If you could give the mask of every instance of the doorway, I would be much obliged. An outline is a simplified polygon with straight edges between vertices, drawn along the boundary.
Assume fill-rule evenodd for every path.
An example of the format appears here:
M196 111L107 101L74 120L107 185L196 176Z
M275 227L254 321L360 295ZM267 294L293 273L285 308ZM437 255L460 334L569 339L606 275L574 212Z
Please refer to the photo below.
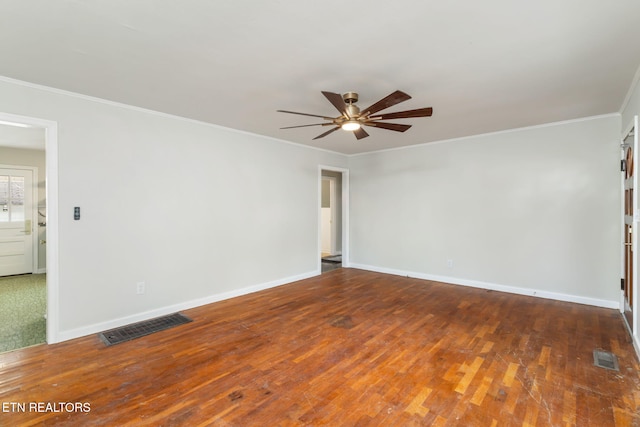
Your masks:
M57 247L58 237L57 204L58 200L57 143L57 123L48 120L0 112L0 126L6 127L4 137L0 137L3 163L8 163L12 158L11 165L24 165L17 169L31 169L34 186L32 195L33 201L30 217L31 223L22 222L24 234L30 228L32 235L32 243L34 247L31 271L26 274L7 276L2 279L5 284L22 288L31 287L44 288L43 304L46 308L46 313L37 319L45 326L45 343L58 343L58 260ZM21 185L14 183L14 193L10 198L17 199L12 208L7 206L7 211L20 216ZM15 132L20 129L27 134L26 138L16 138ZM23 301L23 297L17 297L16 301ZM36 162L31 166L28 162ZM28 326L33 327L33 321ZM36 156L39 160L33 160Z
M39 221L40 206L46 206L44 178L40 186L41 171L45 171L45 132L42 128L17 126L6 123L0 125L0 157L5 164L0 164L0 352L10 351L46 342L46 279L45 244L45 221Z
M340 168L321 167L319 175L319 251L320 271L324 273L346 266L348 262L347 250L348 222L348 171Z
M632 335L637 339L639 334L638 309L638 229L637 225L640 218L640 213L638 209L638 175L637 171L638 161L638 119L636 115L634 122L624 134L622 141L622 171L623 175L622 182L623 205L622 238L623 252L622 263L621 300L620 309Z
M321 254L323 258L339 255L337 249L337 217L338 209L336 201L336 195L338 178L334 176L328 176L322 175L321 220Z

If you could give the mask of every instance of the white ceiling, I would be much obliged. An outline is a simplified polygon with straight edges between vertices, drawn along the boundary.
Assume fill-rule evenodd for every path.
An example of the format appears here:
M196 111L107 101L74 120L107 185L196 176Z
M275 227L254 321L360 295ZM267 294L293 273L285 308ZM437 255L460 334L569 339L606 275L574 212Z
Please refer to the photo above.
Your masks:
M236 1L176 0L5 0L0 15L0 75L349 154L610 113L619 111L640 63L640 0L548 0L526 1L500 0L399 0L395 1L363 0L310 2L295 0ZM318 122L314 118L277 113L277 108L336 117L337 112L319 91L359 92L361 108L400 88L414 98L387 112L433 106L434 117L397 121L415 125L405 133L371 129L370 137L359 141L341 130L315 142L312 138L328 129L320 126L280 131L285 126Z
M0 124L0 146L14 148L36 150L45 150L45 129L33 127L26 128ZM1 160L0 158L0 163L4 163Z

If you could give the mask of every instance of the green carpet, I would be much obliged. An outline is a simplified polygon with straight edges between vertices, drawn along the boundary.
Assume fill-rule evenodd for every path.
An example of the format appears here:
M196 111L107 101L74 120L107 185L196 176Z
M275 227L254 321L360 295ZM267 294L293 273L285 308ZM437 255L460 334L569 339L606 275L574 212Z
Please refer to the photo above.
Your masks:
M46 312L46 275L42 274L0 277L0 353L46 342L46 320L44 316Z

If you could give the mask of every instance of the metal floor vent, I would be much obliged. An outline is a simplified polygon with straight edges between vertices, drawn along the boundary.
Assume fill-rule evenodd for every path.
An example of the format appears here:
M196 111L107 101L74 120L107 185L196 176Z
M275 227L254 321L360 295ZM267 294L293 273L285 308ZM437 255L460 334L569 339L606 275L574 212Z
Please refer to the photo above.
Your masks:
M594 360L594 365L603 368L612 370L619 371L619 367L617 357L613 353L601 350L593 350Z
M132 324L106 331L99 334L102 341L108 346L114 345L128 341L176 326L191 322L191 319L179 313L172 314L145 321Z

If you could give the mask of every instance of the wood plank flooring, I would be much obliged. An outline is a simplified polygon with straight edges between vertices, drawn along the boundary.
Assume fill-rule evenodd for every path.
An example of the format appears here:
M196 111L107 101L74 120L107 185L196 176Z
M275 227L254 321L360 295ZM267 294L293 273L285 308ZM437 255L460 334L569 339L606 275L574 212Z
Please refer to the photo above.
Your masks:
M50 346L43 345L0 355L0 426L58 425L71 426L476 426L640 426L640 375L638 361L618 311L341 268L314 278L183 312L194 322L109 348L96 335ZM593 366L593 349L613 351L619 359L620 372Z

